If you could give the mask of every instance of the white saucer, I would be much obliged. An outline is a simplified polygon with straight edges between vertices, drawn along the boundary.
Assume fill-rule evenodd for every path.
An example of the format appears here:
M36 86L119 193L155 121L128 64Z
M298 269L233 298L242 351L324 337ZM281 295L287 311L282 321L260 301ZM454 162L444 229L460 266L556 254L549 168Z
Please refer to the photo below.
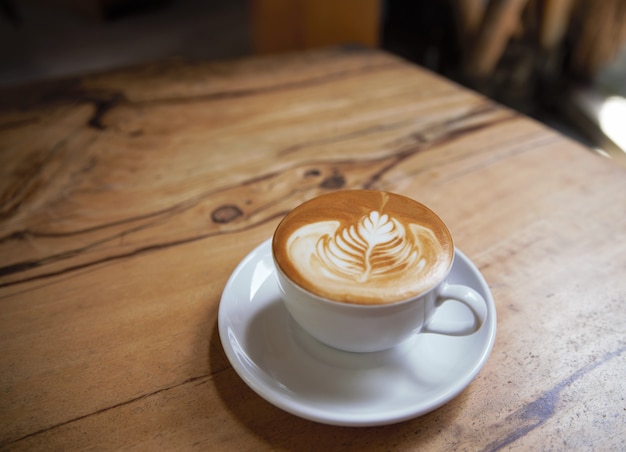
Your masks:
M468 284L484 296L488 305L488 316L482 328L472 335L457 337L429 334L419 334L391 350L364 354L343 352L324 345L309 336L292 320L282 302L275 278L270 239L262 243L245 258L234 271L226 285L220 302L218 320L220 338L227 356L237 373L258 394L277 407L300 417L323 423L348 426L371 426L395 423L425 414L445 404L464 390L484 365L494 344L496 332L496 313L492 295L482 275L467 257L458 250L448 282ZM446 321L470 319L468 310L458 302L449 301L440 308L435 316L445 316Z

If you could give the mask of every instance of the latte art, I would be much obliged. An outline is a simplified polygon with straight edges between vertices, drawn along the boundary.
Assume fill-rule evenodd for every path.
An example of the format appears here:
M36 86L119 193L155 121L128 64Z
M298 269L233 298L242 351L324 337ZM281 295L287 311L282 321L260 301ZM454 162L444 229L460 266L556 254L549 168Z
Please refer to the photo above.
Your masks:
M353 190L336 192L316 198L299 206L286 216L276 230L273 241L273 254L276 264L288 278L304 289L329 300L357 304L386 304L409 299L433 287L444 278L452 263L453 247L450 234L439 217L423 205L404 197L390 193L368 190Z
M372 211L366 216L362 217L358 223L345 228L341 228L332 235L326 234L318 240L316 249L317 255L324 269L335 278L353 280L363 283L381 276L388 277L413 267L417 271L425 266L425 260L420 255L419 241L412 237L407 237L405 229L398 221L376 211Z

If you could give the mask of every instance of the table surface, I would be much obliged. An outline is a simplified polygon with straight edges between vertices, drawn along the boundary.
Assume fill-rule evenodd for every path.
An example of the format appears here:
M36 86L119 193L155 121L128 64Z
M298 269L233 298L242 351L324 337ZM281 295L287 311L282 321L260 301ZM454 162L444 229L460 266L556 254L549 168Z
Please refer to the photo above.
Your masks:
M7 449L71 449L100 448L257 450L266 449L326 450L536 449L625 450L626 441L626 171L553 130L429 72L383 52L343 47L305 53L221 62L171 61L7 90L0 93L0 446ZM393 425L363 428L331 426L304 420L276 408L249 389L227 360L218 335L217 314L222 290L237 264L272 232L285 213L303 201L332 190L364 187L393 191L418 199L438 212L450 227L456 244L479 268L491 288L497 309L498 331L492 354L478 376L458 397L427 415Z

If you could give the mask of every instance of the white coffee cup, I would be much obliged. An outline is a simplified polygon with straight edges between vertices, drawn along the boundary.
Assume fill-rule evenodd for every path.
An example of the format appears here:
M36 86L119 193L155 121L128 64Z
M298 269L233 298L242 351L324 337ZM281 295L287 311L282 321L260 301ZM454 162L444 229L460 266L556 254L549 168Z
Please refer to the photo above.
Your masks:
M272 247L278 283L286 308L298 325L319 341L332 347L349 352L373 352L392 348L418 333L434 333L454 336L471 334L481 327L487 315L487 304L483 297L470 287L448 283L447 278L452 267L454 249L449 231L441 219L429 209L413 200L392 193L359 190L332 193L305 203L286 216L276 230ZM401 299L385 300L385 293L397 292L381 283L381 294L374 301L367 299L368 283L355 281L352 287L349 278L342 274L325 284L318 279L330 273L326 268L320 274L297 277L291 262L287 266L286 261L313 259L317 269L319 263L315 253L320 252L320 240L332 241L332 233L324 232L316 242L309 232L312 228L305 224L306 228L299 226L316 216L326 229L334 224L332 219L335 214L343 221L353 213L357 216L364 211L365 225L372 229L367 213L380 203L379 215L373 215L374 221L382 219L389 223L397 216L400 227L408 221L394 210L395 206L412 216L415 211L415 223L425 218L429 227L437 229L438 233L427 237L433 244L421 243L409 233L402 237L416 244L416 250L439 246L434 240L435 235L442 242L440 254L445 257L442 268L430 276L428 287ZM468 316L473 317L472 325L452 323L448 325L441 321L431 324L437 309L450 299L463 303L468 309ZM278 248L297 242L298 253L290 256ZM337 278L348 293L335 296L332 291ZM411 281L412 274L401 274L403 267L395 270L397 281ZM280 235L290 228L294 230L289 241ZM387 234L391 226L384 223L380 228ZM407 271L422 269L424 265L409 267ZM338 225L337 240L342 240L342 231ZM287 275L282 266L289 267L293 277ZM302 264L300 273L305 272L310 266ZM355 292L354 300L350 296L350 286ZM326 291L327 286L332 288L329 296ZM304 231L309 236L303 236L299 231ZM314 246L307 243L317 243L317 250ZM290 222L299 227L293 229ZM308 276L312 284L305 282ZM358 205L363 200L364 208ZM312 257L307 255L310 248ZM407 231L415 228L407 226ZM397 236L394 243L399 244Z

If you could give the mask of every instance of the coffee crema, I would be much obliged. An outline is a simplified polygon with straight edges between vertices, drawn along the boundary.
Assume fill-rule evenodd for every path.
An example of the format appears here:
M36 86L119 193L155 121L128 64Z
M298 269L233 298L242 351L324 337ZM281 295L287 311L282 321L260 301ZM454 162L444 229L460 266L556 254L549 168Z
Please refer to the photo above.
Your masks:
M302 288L321 297L338 302L369 305L394 303L412 298L435 286L447 275L453 259L454 247L450 233L441 219L424 205L401 195L373 190L345 190L320 196L298 206L283 219L275 231L272 244L274 259L284 274Z

